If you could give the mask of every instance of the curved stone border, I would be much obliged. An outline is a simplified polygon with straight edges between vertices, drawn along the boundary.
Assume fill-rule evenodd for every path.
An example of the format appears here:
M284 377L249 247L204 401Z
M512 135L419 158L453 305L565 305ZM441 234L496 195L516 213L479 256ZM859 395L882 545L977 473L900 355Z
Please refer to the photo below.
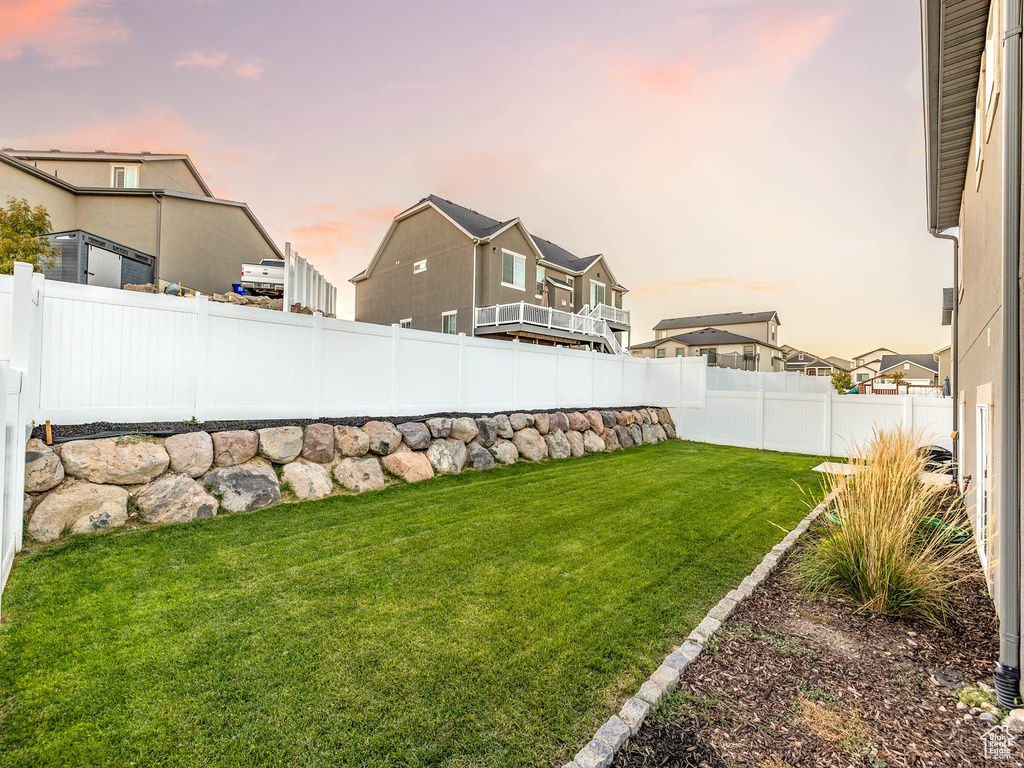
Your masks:
M782 557L825 509L832 496L830 494L818 505L764 557L754 570L710 610L702 621L693 630L679 649L671 653L631 699L625 702L618 715L613 715L600 727L590 742L586 744L564 768L608 768L615 754L630 737L636 735L652 707L677 687L681 674L698 656L707 642L744 599L750 596L777 566Z

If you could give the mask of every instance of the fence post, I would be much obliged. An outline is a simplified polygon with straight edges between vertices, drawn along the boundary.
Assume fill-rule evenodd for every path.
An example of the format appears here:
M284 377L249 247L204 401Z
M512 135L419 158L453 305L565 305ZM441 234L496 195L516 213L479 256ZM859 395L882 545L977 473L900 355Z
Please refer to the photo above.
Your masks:
M397 386L399 373L398 369L399 361L399 347L401 326L395 322L392 326L391 372L389 400L389 415L393 416L397 415L396 411L397 405Z
M597 406L596 397L596 357L597 353L595 348L591 347L591 385L590 408L594 408Z
M464 332L458 333L459 341L458 374L457 391L457 408L460 413L464 411L464 357L466 336Z
M555 408L561 408L560 391L560 372L561 368L563 347L560 345L556 345L556 361L555 384L556 389L554 401Z
M312 330L313 335L312 356L309 375L311 379L311 397L310 418L319 418L321 414L322 371L323 323L323 312L319 310L314 312Z
M764 389L758 389L756 393L757 395L757 426L756 445L758 449L764 449Z
M284 279L282 293L283 305L282 309L284 313L289 313L289 300L290 292L294 290L294 276L292 275L293 263L290 242L285 242L285 254Z
M824 441L823 456L827 457L831 456L832 420L832 393L831 391L823 393L824 413Z
M518 337L513 339L513 358L512 381L512 403L511 407L513 411L517 409L518 405L518 365L519 341Z
M193 414L197 421L202 422L206 420L208 412L208 405L210 401L208 388L209 382L208 358L209 338L209 299L205 296L198 296L194 299L195 319L195 330L194 374L195 384L194 391Z
M904 395L904 408L903 421L904 427L908 430L912 430L914 426L913 407L913 396L909 394Z

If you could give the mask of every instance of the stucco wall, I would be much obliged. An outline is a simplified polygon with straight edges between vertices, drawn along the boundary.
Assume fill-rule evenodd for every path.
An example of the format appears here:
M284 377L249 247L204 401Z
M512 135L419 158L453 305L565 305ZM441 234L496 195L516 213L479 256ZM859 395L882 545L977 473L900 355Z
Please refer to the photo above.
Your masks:
M442 312L457 310L456 329L469 335L472 331L472 261L474 248L472 242L449 221L430 207L398 222L368 278L355 284L355 320L383 324L392 324L411 317L413 329L440 331ZM413 263L423 259L427 260L426 272L413 274Z
M5 163L0 163L0 204L6 205L9 197L26 200L33 206L40 204L45 205L55 232L77 228L77 200L74 194L36 176Z
M81 187L112 187L112 166L133 166L138 168L138 187L148 189L166 189L200 195L206 195L183 160L153 160L142 163L138 162L122 161L115 162L107 159L85 160L40 159L24 161L52 175L56 173L59 178Z
M536 298L535 288L537 256L519 227L513 226L490 241L480 246L481 254L479 264L481 283L481 289L477 299L477 305L482 307L503 304L523 302L534 304L543 304L542 300ZM502 285L502 249L506 249L525 257L525 291Z

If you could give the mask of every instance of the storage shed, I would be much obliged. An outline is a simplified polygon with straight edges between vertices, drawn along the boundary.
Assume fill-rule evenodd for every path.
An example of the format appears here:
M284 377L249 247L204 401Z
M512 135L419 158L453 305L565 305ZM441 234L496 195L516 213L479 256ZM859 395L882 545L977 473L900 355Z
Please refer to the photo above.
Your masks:
M61 249L53 267L44 270L45 276L49 279L114 288L122 288L127 284L144 284L154 282L156 257L82 230L73 230L54 233L47 236L51 243Z

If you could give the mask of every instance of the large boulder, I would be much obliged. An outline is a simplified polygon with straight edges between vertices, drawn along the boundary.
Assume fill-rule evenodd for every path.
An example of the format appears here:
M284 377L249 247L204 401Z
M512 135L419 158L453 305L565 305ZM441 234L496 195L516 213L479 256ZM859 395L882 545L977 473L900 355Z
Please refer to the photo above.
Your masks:
M635 445L630 429L625 426L617 424L613 429L619 443L622 448L629 448Z
M417 451L397 452L384 457L380 460L384 468L391 474L411 483L429 479L434 477L434 470L425 453Z
M592 426L588 418L579 412L571 412L567 414L570 431L571 430L581 432L588 430Z
M550 430L550 414L542 413L533 413L534 422L534 426L537 430L539 434L543 436L547 435Z
M586 453L599 453L605 451L606 445L603 439L593 430L589 430L583 433L583 437L584 449Z
M134 497L142 519L151 523L169 523L184 522L213 516L217 513L219 505L217 500L189 475L171 472L143 487Z
M602 431L604 426L603 419L598 411L594 410L587 410L584 414L588 421L591 429L599 433Z
M468 446L468 460L474 469L489 469L494 467L495 461L492 455L485 446L475 441Z
M573 457L579 457L585 454L585 450L582 432L575 430L569 430L565 433L570 447L570 452Z
M412 450L419 451L425 450L429 445L431 441L431 433L428 427L422 422L406 422L401 424L397 425L397 429L402 435L404 443Z
M285 426L266 428L257 430L259 437L259 455L277 464L285 464L294 461L299 455L303 448L303 431L301 427L295 426Z
M515 434L508 416L504 414L498 414L493 417L497 424L497 434L499 438L509 439Z
M334 429L336 452L347 457L362 457L369 451L369 435L358 427L338 425Z
M221 506L224 510L233 512L257 509L279 502L281 498L277 477L272 465L263 458L254 458L242 464L215 469L203 476L202 480L210 493L220 499Z
M490 447L490 451L497 461L504 464L514 464L519 458L519 453L512 441L502 438L498 438Z
M526 427L515 432L512 441L521 456L531 461L539 461L547 457L548 453L547 446L544 440L534 427Z
M461 440L454 438L435 439L426 451L426 455L430 463L436 472L440 474L457 474L461 472L468 458L468 453L465 443Z
M259 444L259 438L256 432L245 430L230 430L212 434L214 457L214 465L218 467L234 466L247 462L255 457Z
M487 447L491 445L498 436L498 423L495 418L487 417L484 417L475 419L477 430L477 439L483 446Z
M128 493L125 489L112 485L100 485L86 482L68 481L50 493L37 504L28 523L28 533L36 540L49 541L59 538L65 530L75 533L91 532L124 525L128 518L127 509Z
M169 457L164 447L153 439L142 436L126 436L117 438L105 438L93 440L78 440L67 443L62 447L61 456L66 474L97 484L136 485L149 482L164 472L169 464Z
M659 413L658 409L648 408L646 411L650 419L652 425L658 425L660 420L659 417Z
M363 431L369 436L369 451L382 456L394 453L402 443L402 435L392 423L381 421L370 421L363 425Z
M309 425L305 428L301 457L309 461L324 464L330 463L334 459L335 447L335 430L331 424L321 423Z
M564 412L558 411L548 415L550 416L549 425L549 431L568 431L570 427L567 415Z
M645 409L641 409L634 412L634 423L638 423L642 425L650 425L650 415Z
M656 425L652 425L652 430L654 431L657 442L662 442L668 439L667 433L665 428L659 424L654 424Z
M450 432L450 437L459 440L467 444L477 437L478 429L476 422L473 418L465 417L461 417L453 420Z
M664 407L658 410L659 416L659 423L663 426L675 426L671 414L668 409Z
M453 424L453 419L445 417L437 417L425 420L426 425L430 431L432 437L436 439L446 438L450 436L451 431Z
M534 425L534 419L532 415L520 412L510 414L509 418L512 429L517 431L528 428L532 428Z
M320 499L330 494L334 488L329 472L322 464L300 457L293 462L286 464L282 469L282 482L287 482L296 498L306 500Z
M628 428L632 443L632 444L637 446L642 445L644 441L641 425L634 422Z
M677 439L677 434L675 428L671 423L666 423L662 425L662 427L666 434L666 439Z
M362 458L350 457L338 463L334 469L334 477L348 490L358 493L381 489L387 484L379 462L377 458L371 457Z
M633 423L633 415L631 411L616 411L615 414L617 425L627 427Z
M642 441L645 444L653 444L658 442L657 436L652 426L648 424L641 425Z
M616 417L614 412L609 410L603 410L599 412L604 427L608 429L613 428L617 422Z
M59 456L41 440L33 438L26 443L25 466L25 492L36 493L50 490L58 485L65 478L65 471Z
M209 433L200 431L173 435L166 438L163 445L169 456L169 467L171 472L195 478L204 474L213 466L214 456L214 446L213 441Z
M571 452L570 446L567 438L565 432L559 431L549 432L544 438L548 450L548 454L551 458L558 459L566 458L570 456Z
M606 428L601 436L604 441L606 450L610 452L618 450L622 447L619 441L617 433L613 427L611 428Z

